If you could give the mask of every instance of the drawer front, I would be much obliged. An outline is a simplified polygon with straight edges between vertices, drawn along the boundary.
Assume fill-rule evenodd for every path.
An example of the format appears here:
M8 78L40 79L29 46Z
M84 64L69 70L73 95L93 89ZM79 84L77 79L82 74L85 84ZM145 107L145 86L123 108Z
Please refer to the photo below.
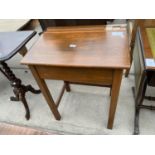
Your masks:
M45 79L49 79L62 80L76 82L90 83L95 84L100 84L111 85L112 83L113 74L113 70L112 69L94 68L85 68L61 67L40 66L36 66L36 68L41 78Z

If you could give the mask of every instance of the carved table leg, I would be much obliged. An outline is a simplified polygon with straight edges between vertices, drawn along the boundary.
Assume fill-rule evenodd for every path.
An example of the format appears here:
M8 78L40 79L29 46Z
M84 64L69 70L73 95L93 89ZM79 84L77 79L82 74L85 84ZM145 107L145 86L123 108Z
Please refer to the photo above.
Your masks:
M19 101L19 95L18 90L14 88L13 91L15 96L11 96L10 99L12 101Z
M27 92L23 91L25 89L22 89L19 93L19 100L22 101L22 102L24 106L26 111L25 117L28 121L30 118L30 112L27 102L25 98L25 93Z
M11 86L14 88L13 91L15 95L16 96L10 97L11 102L12 101L21 101L23 104L25 108L26 114L25 116L27 120L30 118L30 111L25 97L25 93L29 91L35 94L38 94L42 92L40 90L36 90L30 85L27 86L23 85L22 86L22 81L15 76L15 75L8 66L5 62L1 62L1 64L3 68L2 70L0 67L0 70L7 78L11 83Z
M31 85L26 85L28 86L24 86L26 92L29 91L34 94L40 94L42 92L39 90L34 89Z

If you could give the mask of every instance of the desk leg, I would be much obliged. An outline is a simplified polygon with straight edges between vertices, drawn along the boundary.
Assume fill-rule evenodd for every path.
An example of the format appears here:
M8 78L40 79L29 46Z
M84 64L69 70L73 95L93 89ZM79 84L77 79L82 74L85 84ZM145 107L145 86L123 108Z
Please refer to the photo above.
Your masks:
M111 95L111 99L109 113L108 125L107 127L108 129L112 129L113 127L113 123L116 109L117 105L117 102L119 94L120 87L122 78L123 70L119 69L121 70L115 70L113 76L112 90Z
M30 66L28 67L32 70L31 71L35 78L45 98L54 116L56 120L60 120L61 118L60 114L59 113L56 105L55 104L53 99L47 86L44 79L41 79L35 67L36 66Z
M68 92L72 91L71 90L70 86L68 81L64 81L66 90Z

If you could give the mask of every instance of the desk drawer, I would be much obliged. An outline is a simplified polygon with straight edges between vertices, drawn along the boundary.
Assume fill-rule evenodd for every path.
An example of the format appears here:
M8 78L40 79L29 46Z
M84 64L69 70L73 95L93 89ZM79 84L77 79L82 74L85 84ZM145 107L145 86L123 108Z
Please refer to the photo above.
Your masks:
M76 82L90 83L95 84L100 84L111 85L112 83L113 75L113 71L112 69L94 68L83 68L63 67L59 67L41 66L36 66L37 71L41 78L46 79L51 79L60 80Z

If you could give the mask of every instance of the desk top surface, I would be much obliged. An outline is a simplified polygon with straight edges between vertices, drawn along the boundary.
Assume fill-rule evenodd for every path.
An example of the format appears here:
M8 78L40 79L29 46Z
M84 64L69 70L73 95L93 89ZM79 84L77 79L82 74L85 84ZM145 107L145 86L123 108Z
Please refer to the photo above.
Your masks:
M40 38L30 51L26 55L21 62L22 64L35 65L55 66L72 67L92 67L113 68L129 68L130 64L129 53L128 37L126 31L126 29L122 28L116 28L101 26L88 26L78 27L74 27L56 28L49 28Z
M141 28L140 31L142 41L144 50L144 58L146 69L148 69L155 70L155 26L154 28L152 27L144 27L146 28Z
M19 31L17 32L0 32L0 61L5 61L9 59L14 55L29 41L36 33L33 31Z

